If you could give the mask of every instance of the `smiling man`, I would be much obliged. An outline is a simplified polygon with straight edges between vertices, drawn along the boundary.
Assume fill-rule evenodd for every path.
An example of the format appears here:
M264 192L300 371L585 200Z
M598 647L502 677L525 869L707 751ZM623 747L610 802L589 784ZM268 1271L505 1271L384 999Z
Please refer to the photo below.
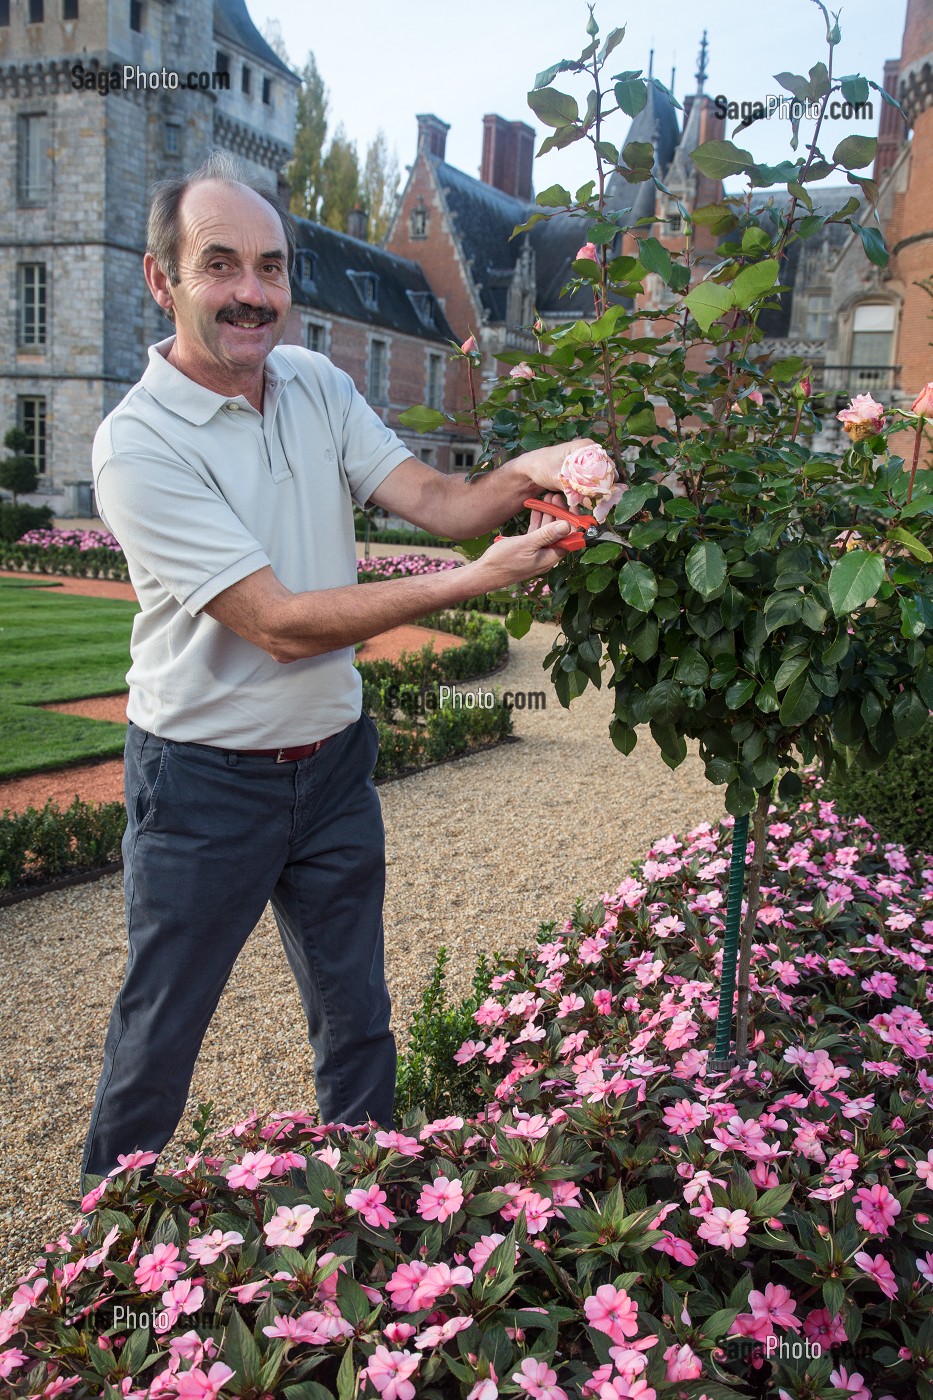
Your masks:
M372 775L377 749L376 725L361 712L361 681L353 665L355 643L483 592L540 574L556 564L566 524L533 517L528 534L494 543L481 560L442 574L359 585L357 581L352 503L376 503L428 530L459 539L481 534L513 515L528 494L558 489L558 470L569 445L526 454L472 484L422 465L368 407L349 378L322 356L280 342L289 308L294 239L287 213L274 194L250 188L229 158L220 153L188 177L155 187L144 272L152 295L174 324L175 335L153 346L142 379L101 425L94 443L94 469L100 513L124 549L140 606L131 643L125 785L128 822L124 845L128 962L111 1018L81 1171L103 1177L134 1149L160 1153L180 1120L200 1044L239 951L270 900L307 1017L321 1121L392 1123L396 1057L383 969L384 832Z

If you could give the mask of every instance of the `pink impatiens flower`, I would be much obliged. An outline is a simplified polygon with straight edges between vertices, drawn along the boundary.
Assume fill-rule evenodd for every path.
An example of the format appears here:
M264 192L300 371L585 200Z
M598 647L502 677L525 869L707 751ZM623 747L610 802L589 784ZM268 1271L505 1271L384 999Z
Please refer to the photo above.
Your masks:
M713 1207L706 1215L698 1230L699 1235L713 1245L717 1245L727 1249L740 1248L746 1243L746 1236L751 1223L748 1213L742 1209L731 1211L725 1207Z
M434 1179L433 1186L424 1186L415 1207L423 1219L442 1223L462 1208L464 1197L462 1182L458 1179L452 1180L440 1176Z
M235 1374L231 1368L223 1363L215 1362L206 1374L202 1368L195 1366L189 1370L172 1376L171 1381L174 1395L180 1400L213 1400L222 1388Z
M416 1392L414 1384L408 1379L417 1369L421 1358L410 1351L390 1351L382 1345L378 1345L369 1360L364 1374L385 1400L412 1400Z
M595 1293L584 1300L584 1310L589 1326L609 1336L614 1343L622 1343L627 1339L635 1336L637 1332L637 1304L629 1296L625 1289L618 1289L611 1284L604 1284L597 1289Z
M513 1374L511 1378L518 1386L535 1400L567 1400L566 1392L555 1384L558 1374L544 1362L529 1357L523 1360L519 1371Z
M175 1244L160 1243L156 1245L152 1252L143 1256L134 1272L134 1278L143 1293L153 1293L170 1284L184 1271L186 1265L178 1262L180 1250Z
M234 1189L256 1190L262 1180L271 1175L277 1159L266 1151L247 1152L240 1162L230 1167L226 1174L227 1183Z
M897 1294L897 1286L895 1276L891 1266L880 1253L873 1257L866 1252L860 1251L853 1256L853 1262L868 1275L889 1298L895 1298Z
M857 1221L868 1233L881 1236L887 1236L891 1227L902 1208L898 1198L883 1184L876 1184L870 1187L861 1187L855 1193L853 1199L860 1204L855 1214Z
M304 1204L300 1204L293 1207L280 1206L270 1220L262 1228L268 1244L271 1248L282 1246L298 1247L302 1244L306 1235L311 1229L320 1209Z
M375 1184L366 1189L356 1187L346 1194L346 1205L360 1213L367 1224L383 1229L396 1221L397 1217L393 1211L384 1204L387 1199L386 1193Z
M244 1236L237 1231L222 1231L216 1228L207 1235L188 1239L187 1254L203 1266L213 1263L233 1245L244 1243Z
M674 1343L665 1350L664 1357L666 1364L666 1379L671 1382L696 1380L703 1374L703 1363L687 1343L678 1346Z

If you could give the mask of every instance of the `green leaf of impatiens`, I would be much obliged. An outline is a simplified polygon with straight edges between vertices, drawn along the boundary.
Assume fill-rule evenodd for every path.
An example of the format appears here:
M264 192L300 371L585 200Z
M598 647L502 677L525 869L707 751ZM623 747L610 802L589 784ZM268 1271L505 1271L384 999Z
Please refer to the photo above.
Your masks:
M447 421L446 416L437 410L422 405L412 407L399 414L399 422L405 427L421 433L435 430Z
M642 79L633 76L624 78L615 84L615 96L621 110L631 117L635 117L645 107L647 100L647 85Z
M703 174L714 180L720 180L741 173L754 163L752 153L735 145L731 141L711 140L697 147L691 154L691 158Z
M854 135L844 138L837 146L833 154L833 161L843 166L847 169L860 169L873 163L877 151L878 139L871 137Z
M743 269L734 280L732 288L736 304L743 309L748 308L753 302L773 288L778 278L779 264L777 259L770 259L751 265Z
M724 314L735 306L735 297L731 287L718 285L711 282L705 281L700 283L689 292L684 299L686 305L704 334L708 332L711 325Z
M547 86L546 88L533 90L527 97L528 103L535 115L546 125L557 128L576 120L579 114L577 102L573 97Z
M670 252L656 238L648 237L640 240L638 247L638 258L647 271L656 273L666 285L670 282L673 266Z
M808 674L803 673L789 686L780 709L779 716L781 723L789 727L796 727L804 722L814 714L821 700L821 693L811 681Z
M837 616L853 612L875 596L885 578L885 566L881 556L861 550L855 550L849 552L834 563L831 569L828 588L833 610Z
M685 565L687 577L693 588L705 599L712 597L725 582L727 567L725 556L719 545L711 541L703 541L696 544L689 552Z
M619 573L619 590L623 600L640 612L650 612L658 593L657 579L649 567L637 561L628 561Z

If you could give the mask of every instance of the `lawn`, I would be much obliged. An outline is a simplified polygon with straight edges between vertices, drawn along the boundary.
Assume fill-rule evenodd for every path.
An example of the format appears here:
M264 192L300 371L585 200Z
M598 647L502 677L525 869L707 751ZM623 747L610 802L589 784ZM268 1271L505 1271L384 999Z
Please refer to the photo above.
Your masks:
M126 731L123 725L46 712L36 707L42 704L124 691L132 621L138 609L136 603L58 594L54 588L25 589L15 579L0 581L0 778L57 767L69 763L102 756L120 756Z

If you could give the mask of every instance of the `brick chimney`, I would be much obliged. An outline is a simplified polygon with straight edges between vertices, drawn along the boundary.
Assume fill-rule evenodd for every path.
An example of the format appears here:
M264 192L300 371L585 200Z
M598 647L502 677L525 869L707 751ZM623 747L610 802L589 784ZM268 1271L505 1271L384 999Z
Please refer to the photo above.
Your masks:
M907 135L903 120L898 111L882 100L878 133L878 143L872 177L877 182L881 180L893 164L897 154ZM890 59L884 63L883 90L896 99L900 66L900 59Z
M368 217L361 208L358 203L347 215L347 234L356 239L367 242L367 235Z
M487 114L484 119L481 181L526 202L532 200L532 172L535 136L533 129L521 121L509 122L496 114Z
M444 122L432 114L419 114L416 118L418 125L418 153L424 152L441 160L445 160L446 137L451 125Z

